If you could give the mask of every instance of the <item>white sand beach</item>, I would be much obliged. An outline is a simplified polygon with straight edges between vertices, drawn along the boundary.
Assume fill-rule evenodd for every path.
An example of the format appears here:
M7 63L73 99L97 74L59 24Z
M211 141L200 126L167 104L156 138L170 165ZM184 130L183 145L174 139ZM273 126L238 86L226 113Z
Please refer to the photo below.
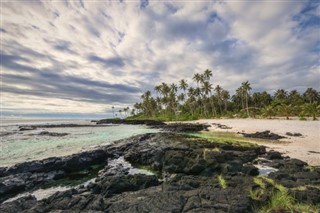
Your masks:
M311 165L320 166L320 121L310 121L288 120L284 120L276 119L278 120L258 119L201 119L193 122L206 123L208 124L217 123L233 128L231 129L221 129L214 125L209 128L210 131L218 131L237 132L254 133L258 131L262 131L269 130L274 133L288 137L280 140L290 143L265 143L257 142L258 144L265 145L268 149L272 149L280 152L289 157L294 158L300 159L306 162ZM288 132L295 133L300 133L304 136L300 137L293 137L284 135Z

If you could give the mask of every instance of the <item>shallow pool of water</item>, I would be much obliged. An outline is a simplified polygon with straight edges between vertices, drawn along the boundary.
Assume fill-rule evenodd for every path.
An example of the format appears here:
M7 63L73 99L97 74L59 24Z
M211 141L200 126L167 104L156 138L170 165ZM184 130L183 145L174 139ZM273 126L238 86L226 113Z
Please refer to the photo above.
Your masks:
M144 126L130 125L119 125L117 126L89 127L55 128L45 128L29 131L14 131L9 135L1 137L0 146L0 166L8 166L27 161L36 160L52 157L69 155L93 148L98 145L107 144L113 141L130 137L135 135L147 133L157 132L160 130L150 129ZM37 135L42 131L61 133L69 133L65 136L59 136Z
M259 165L260 164L256 165L253 165L258 168L259 172L259 175L264 176L266 176L272 172L274 172L278 171L278 169L271 167L263 165Z

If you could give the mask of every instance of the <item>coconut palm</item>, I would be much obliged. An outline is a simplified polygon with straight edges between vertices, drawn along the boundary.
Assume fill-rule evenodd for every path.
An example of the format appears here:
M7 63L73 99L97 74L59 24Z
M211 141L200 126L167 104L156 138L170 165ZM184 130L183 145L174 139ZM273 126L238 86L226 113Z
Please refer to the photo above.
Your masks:
M209 81L212 76L212 71L208 69L206 69L203 74L203 79Z
M243 88L244 98L245 96L246 109L248 117L250 117L249 110L248 102L249 100L248 101L249 97L249 92L252 88L251 89L250 84L247 80L246 82L243 82L241 87Z
M204 94L204 98L203 98L204 100L202 102L204 106L203 105L204 109L204 112L207 113L208 113L208 108L206 103L209 102L212 107L212 103L209 98L209 94L211 94L212 87L212 83L211 85L208 81L204 81L206 82L203 82L202 88L201 88Z
M163 85L158 85L154 87L154 90L159 94L161 94L162 86Z
M292 113L294 109L292 105L282 104L277 106L278 110L281 115L286 117L287 120L289 120L289 117Z
M173 82L170 86L171 92L172 90L175 94L176 93L178 89L177 84L176 86Z
M115 117L114 112L114 106L112 106L112 110L113 118Z
M179 93L178 100L182 102L185 100L185 96L184 93L181 93L180 95Z
M311 103L315 102L319 100L319 94L316 90L312 88L308 88L303 94L304 97L306 101L309 101L307 102Z
M318 104L314 102L315 103L307 103L303 105L303 112L308 115L311 116L312 116L313 120L317 120L317 115L319 115L320 113L320 105L318 105Z
M211 85L208 81L204 81L206 82L203 82L202 88L201 88L205 95L208 96L209 92L210 94L212 89L212 83Z
M125 118L127 115L128 108L124 108L123 110L125 114Z
M235 102L235 103L239 101L242 108L243 109L245 109L244 98L244 94L243 87L239 87L236 91L236 93L233 97L233 102Z
M185 92L188 86L187 82L185 82L187 81L183 79L181 80L180 80L179 84L179 88Z
M273 117L271 116L275 116L275 110L273 106L267 106L263 108L262 111L262 115L269 118L270 119Z
M265 91L264 90L261 94L261 105L259 106L264 107L268 105L272 102L272 98L270 94Z
M222 103L221 105L222 99L221 101L222 97L221 99L221 93L223 89L222 88L220 85L217 85L214 90L215 90L217 99L218 101L219 108L220 110L221 115L222 113L222 106L221 108Z
M299 92L297 90L293 90L289 93L288 98L289 103L296 106L304 104L303 103L303 99Z
M275 92L274 97L275 99L279 101L279 102L283 104L287 103L287 95L288 97L287 91L286 91L283 89L279 89Z
M198 84L202 81L202 77L201 74L197 73L195 73L193 77L193 79L197 84L198 87L200 85Z
M226 113L227 111L227 109L228 101L230 97L230 95L228 91L226 90L222 90L221 94L221 98L224 103L224 109Z

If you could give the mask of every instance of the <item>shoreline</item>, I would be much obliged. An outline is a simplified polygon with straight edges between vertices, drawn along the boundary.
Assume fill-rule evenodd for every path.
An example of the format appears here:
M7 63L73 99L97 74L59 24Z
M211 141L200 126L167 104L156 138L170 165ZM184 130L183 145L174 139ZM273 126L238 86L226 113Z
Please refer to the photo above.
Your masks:
M252 133L268 130L272 132L287 137L283 139L279 139L280 143L271 143L273 142L268 143L256 141L253 143L266 146L270 150L274 150L283 153L284 156L288 156L291 158L296 158L304 161L313 166L320 166L320 121L307 121L293 120L271 119L198 119L200 120L189 121L185 121L191 123L196 123L209 124L212 126L208 128L210 132L228 132L235 133L239 132ZM212 123L225 125L232 128L230 129L220 129ZM286 134L287 132L294 133L301 133L302 137L287 136ZM289 142L287 143L281 143L282 142ZM250 142L254 142L251 139Z

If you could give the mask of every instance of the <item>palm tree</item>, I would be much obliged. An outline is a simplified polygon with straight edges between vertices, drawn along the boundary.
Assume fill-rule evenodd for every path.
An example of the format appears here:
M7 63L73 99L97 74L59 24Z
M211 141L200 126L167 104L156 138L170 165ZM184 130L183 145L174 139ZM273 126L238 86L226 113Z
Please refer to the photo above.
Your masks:
M208 69L206 69L203 74L203 76L204 80L205 80L209 81L212 75L212 71Z
M122 110L121 109L117 112L119 112L121 118L123 118L122 115Z
M177 92L178 87L173 83L172 83L170 87L171 91L175 92L173 93Z
M303 94L304 98L310 103L311 103L315 102L319 100L319 94L316 90L312 88L308 88Z
M143 94L142 93L141 97L143 101L142 104L142 108L144 112L147 116L151 116L151 110L152 112L151 104L150 99L151 101L151 93L149 90L147 91Z
M142 109L141 103L135 103L134 106L135 109L137 109L137 112L140 113Z
M159 94L161 94L162 86L163 85L158 85L154 87L154 90Z
M281 114L281 115L285 116L287 120L289 120L289 116L292 114L293 110L293 106L290 104L291 105L284 104L282 104L277 107L279 111Z
M128 116L127 113L129 111L129 107L127 107L122 110L125 112L125 116L127 117Z
M179 88L185 92L186 88L187 90L188 85L186 81L187 80L181 79L183 80L180 80L179 84Z
M320 105L316 105L318 104L314 102L315 103L307 103L303 105L303 112L308 115L313 117L313 120L317 120L317 115L319 115L320 113Z
M179 93L178 100L182 102L185 100L185 96L184 93L181 93L180 95Z
M194 75L193 79L197 84L199 87L199 83L202 81L202 77L199 73L197 73L195 74Z
M296 106L304 104L303 103L303 99L299 92L297 90L293 90L289 93L288 98L289 103L290 103Z
M262 115L269 118L270 119L275 115L275 111L273 107L271 106L267 106L263 108L262 111Z
M211 92L212 88L212 83L211 85L208 81L204 81L206 82L203 82L203 84L202 88L201 88L204 93L206 96Z
M221 95L221 97L224 103L225 109L224 108L225 112L227 112L227 107L228 101L230 97L230 95L228 91L226 90L222 90Z
M250 117L249 110L248 102L249 96L249 92L252 88L251 89L250 84L247 80L246 82L243 82L242 85L243 90L246 102L246 108L248 117Z
M170 91L170 87L165 83L163 82L161 85L161 92L164 98L165 96L165 99L168 95Z
M233 102L237 102L240 101L239 105L240 103L243 110L244 108L245 110L244 98L244 94L243 89L244 88L240 87L236 90L236 93L233 97Z
M264 107L268 105L272 102L272 98L270 94L265 91L264 90L261 94L261 107Z
M286 91L283 89L279 89L275 92L274 97L275 99L279 101L279 102L283 104L287 103L287 98L288 94L287 96L287 91Z
M216 94L218 101L220 112L222 114L221 99L221 93L223 89L222 88L220 85L217 85L214 90L216 91Z
M208 81L204 81L206 82L203 82L202 88L201 88L205 95L204 94L205 99L208 99L208 95L211 94L212 87L212 83L211 85ZM206 103L207 102L203 101L202 102L204 106L204 112L206 113L209 111L205 108L208 108L206 107ZM209 99L210 103L212 102Z
M114 106L112 106L113 119L115 117L114 112Z

